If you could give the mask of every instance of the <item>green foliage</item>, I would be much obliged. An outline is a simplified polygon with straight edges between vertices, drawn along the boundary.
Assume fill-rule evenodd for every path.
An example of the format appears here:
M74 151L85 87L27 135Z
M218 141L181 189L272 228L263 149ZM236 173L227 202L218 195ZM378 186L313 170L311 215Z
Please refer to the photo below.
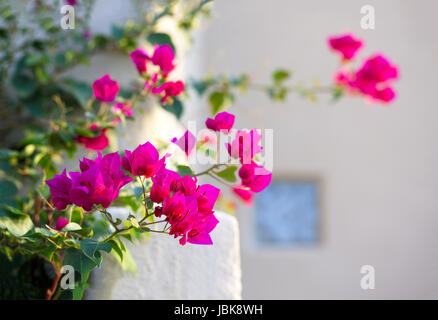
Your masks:
M174 100L170 103L161 104L162 108L167 111L175 115L176 118L179 119L181 118L183 111L183 105L181 101L181 100L176 97L173 97L172 100Z
M178 165L177 167L177 171L181 177L185 177L183 176L188 175L192 177L194 176L194 173L190 167L183 165Z
M225 91L215 91L210 94L209 98L209 102L211 109L212 114L214 115L220 112L225 110L228 107L230 107L234 100L234 96L230 93Z
M162 45L166 44L170 46L176 54L176 49L173 43L171 38L168 34L162 33L152 33L147 37L147 41L153 45L155 45L156 44L161 46Z
M235 175L237 168L238 170L237 166L230 166L223 170L219 171L215 171L214 174L219 177L226 181L233 183L237 181L236 174Z

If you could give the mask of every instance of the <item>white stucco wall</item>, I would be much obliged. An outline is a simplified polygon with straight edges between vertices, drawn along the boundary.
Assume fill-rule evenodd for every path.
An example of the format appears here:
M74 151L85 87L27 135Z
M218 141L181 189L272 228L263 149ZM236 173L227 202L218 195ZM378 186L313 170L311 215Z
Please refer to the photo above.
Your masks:
M86 299L147 300L168 299L241 299L242 295L239 230L237 220L231 215L221 212L215 212L216 216L220 222L211 234L214 245L205 246L188 244L181 246L178 240L169 235L159 234L151 234L150 238L134 245L126 241L125 244L136 263L137 273L122 270L119 264L113 257L105 255L101 269L93 272L92 287L86 291ZM114 217L126 219L130 211L120 208L116 210L110 210Z

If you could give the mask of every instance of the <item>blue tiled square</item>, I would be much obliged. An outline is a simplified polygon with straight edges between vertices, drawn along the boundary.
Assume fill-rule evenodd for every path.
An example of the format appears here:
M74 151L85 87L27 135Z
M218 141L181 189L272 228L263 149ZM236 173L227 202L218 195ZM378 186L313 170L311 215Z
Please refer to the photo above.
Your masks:
M305 244L317 244L319 237L319 220L320 218L318 210L318 183L315 181L273 181L268 188L256 196L256 239L259 244L284 246Z

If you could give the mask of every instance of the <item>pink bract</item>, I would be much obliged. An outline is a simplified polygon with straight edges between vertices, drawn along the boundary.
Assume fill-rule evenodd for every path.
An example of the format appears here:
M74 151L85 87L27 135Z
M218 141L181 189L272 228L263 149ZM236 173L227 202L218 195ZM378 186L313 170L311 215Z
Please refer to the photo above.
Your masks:
M109 75L107 74L102 77L94 81L93 85L92 85L95 97L99 100L105 103L113 102L119 91L119 86L117 82L111 79Z
M159 158L159 154L157 150L149 141L144 144L140 145L133 151L125 150L125 154L126 156L122 158L122 165L125 170L130 172L135 176L143 176L147 178L154 176L161 167L165 162L165 157Z
M205 123L206 127L214 131L222 131L226 133L230 133L229 132L232 128L234 124L235 118L235 116L227 112L223 112L216 114L216 115L214 119L208 118L207 119Z
M344 60L348 60L353 59L358 51L363 45L362 41L354 37L350 34L345 34L345 35L334 37L329 38L328 42L331 48L341 54Z

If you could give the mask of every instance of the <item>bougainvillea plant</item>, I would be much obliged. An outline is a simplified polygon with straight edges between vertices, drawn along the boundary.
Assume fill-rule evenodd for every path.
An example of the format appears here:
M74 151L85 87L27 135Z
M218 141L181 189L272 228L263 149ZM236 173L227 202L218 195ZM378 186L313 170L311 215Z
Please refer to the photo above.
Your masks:
M24 1L27 10L12 2L0 5L1 12L0 43L3 55L0 61L0 141L0 254L11 261L0 265L11 267L1 274L6 278L0 287L0 297L11 298L18 289L17 283L10 282L11 291L6 283L12 279L9 275L39 257L50 265L52 273L40 278L45 299L82 298L91 270L100 267L104 255L109 254L119 261L124 269L135 271L135 265L124 243L157 233L174 237L182 245L209 245L213 243L210 233L220 223L214 213L220 198L227 189L245 204L251 204L255 194L265 189L271 181L272 173L264 167L260 157L262 136L256 128L250 131L234 129L235 116L226 110L236 98L236 90L263 90L274 100L282 101L293 91L315 102L318 94L330 94L337 100L344 94L361 96L370 101L388 104L396 97L391 83L398 78L398 69L380 53L370 56L356 69L352 65L365 43L350 34L330 38L327 45L340 56L340 67L329 86L286 86L291 73L281 68L272 72L272 85L255 84L248 75L237 76L211 75L203 79L177 79L173 73L178 64L177 53L171 37L157 29L158 22L165 17L175 19L179 27L188 35L200 15L209 14L208 1L147 1L146 8L138 6L139 22L128 21L124 26L114 26L110 35L92 34L88 25L89 17L95 1L66 1L76 8L76 29L65 33L55 23L58 9L56 1ZM189 131L159 147L146 140L133 150L110 150L115 129L127 121L133 121L147 99L153 98L158 106L180 118L184 110L184 99L190 87L201 95L206 95L212 116L206 119L204 132L199 136ZM104 50L120 50L131 62L139 77L129 88L122 88L114 77L105 71L90 84L65 76L66 72L75 66L88 63L91 56ZM187 161L181 161L170 148L177 146L186 160L200 152L210 158L210 166L196 173ZM59 285L64 265L72 265L76 273L74 289L63 290ZM85 151L92 152L94 156L80 160L76 171L63 170L63 161ZM130 214L122 219L111 210L116 207L127 207ZM198 178L205 175L213 178L217 184L200 184ZM41 292L30 295L31 290L23 290L21 297L41 298ZM219 157L222 147L228 156L225 160ZM24 19L30 24L19 24ZM22 282L31 281L24 276Z

